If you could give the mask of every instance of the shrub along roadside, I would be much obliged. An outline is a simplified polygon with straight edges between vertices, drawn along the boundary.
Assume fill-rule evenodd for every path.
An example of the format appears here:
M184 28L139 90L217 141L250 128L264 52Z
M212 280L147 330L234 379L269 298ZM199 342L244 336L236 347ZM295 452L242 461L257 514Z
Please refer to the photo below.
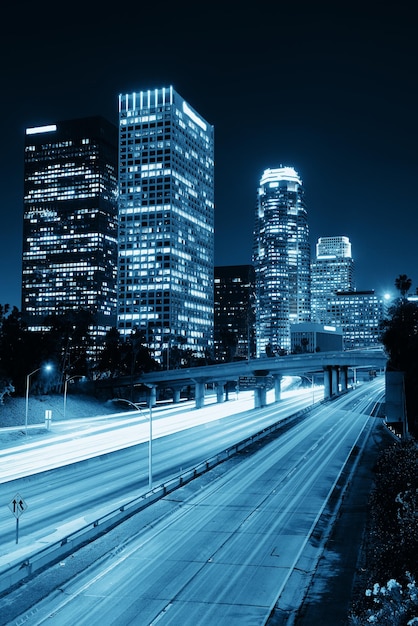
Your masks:
M364 573L363 577L364 583L353 603L350 624L360 626L373 623L381 625L395 626L418 625L418 600L416 584L418 577L418 446L414 440L408 439L403 441L396 442L380 453L375 466L375 483L369 499L369 524L363 547Z

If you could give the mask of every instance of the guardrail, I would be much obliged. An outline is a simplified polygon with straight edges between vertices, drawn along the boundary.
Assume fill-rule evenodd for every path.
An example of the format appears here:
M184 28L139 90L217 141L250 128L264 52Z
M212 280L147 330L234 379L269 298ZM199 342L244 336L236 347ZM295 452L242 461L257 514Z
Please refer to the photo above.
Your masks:
M46 547L35 550L28 556L21 558L10 564L0 572L0 594L12 588L26 579L30 578L43 569L57 562L116 526L160 499L224 462L240 451L254 443L266 437L312 410L316 406L326 401L322 400L282 419L226 449L151 490L104 515Z

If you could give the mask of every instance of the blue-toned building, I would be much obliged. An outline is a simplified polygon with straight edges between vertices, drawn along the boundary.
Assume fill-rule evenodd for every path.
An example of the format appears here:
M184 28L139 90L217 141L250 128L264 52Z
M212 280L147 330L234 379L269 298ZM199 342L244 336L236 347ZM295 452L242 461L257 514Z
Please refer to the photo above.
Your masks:
M310 248L307 212L304 200L304 191L301 178L294 168L282 166L276 169L266 169L261 178L258 193L254 234L254 246L253 261L255 270L256 290L256 349L258 357L273 353L278 354L290 352L291 346L291 325L310 321Z
M169 364L169 352L173 346L192 351L198 357L213 349L214 298L213 291L214 253L214 128L171 87L119 95L119 258L118 329L126 337L135 329L141 330L154 358L164 364Z
M25 134L24 161L24 204L22 282L22 314L30 329L35 331L48 329L47 317L84 310L92 314L91 334L96 346L100 346L107 331L116 324L117 262L117 127L99 116L59 122L27 129Z

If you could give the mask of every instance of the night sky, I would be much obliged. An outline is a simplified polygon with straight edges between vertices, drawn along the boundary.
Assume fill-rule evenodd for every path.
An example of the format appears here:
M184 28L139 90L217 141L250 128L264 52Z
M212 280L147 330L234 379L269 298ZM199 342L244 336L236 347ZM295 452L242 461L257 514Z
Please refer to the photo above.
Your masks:
M379 3L266 2L253 4L230 2L196 3L141 2L108 4L76 0L64 5L49 2L8 4L2 11L1 55L0 176L0 303L20 306L23 191L23 149L25 128L74 118L100 114L117 124L117 94L172 85L215 129L215 265L250 264L256 193L261 174L267 167L294 166L303 179L310 226L312 256L318 236L349 236L356 265L356 289L374 289L379 294L394 290L394 279L403 272L412 279L414 293L418 283L418 187L417 182L418 140L418 42L415 16L400 4L385 7Z

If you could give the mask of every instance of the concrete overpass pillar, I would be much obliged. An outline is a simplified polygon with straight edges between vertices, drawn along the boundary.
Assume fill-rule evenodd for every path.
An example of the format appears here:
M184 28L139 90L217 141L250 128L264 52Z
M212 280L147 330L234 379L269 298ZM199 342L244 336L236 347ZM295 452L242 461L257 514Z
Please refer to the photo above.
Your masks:
M173 388L173 403L179 403L180 401L181 392L181 388L177 387L179 388Z
M221 403L225 401L225 384L227 384L223 381L218 381L216 385L217 401L219 403Z
M348 384L348 368L347 366L343 366L340 370L340 374L341 390L342 392L347 390Z
M261 408L267 405L266 397L266 388L264 387L256 387L254 390L254 408Z
M327 366L323 368L324 376L324 399L330 398L332 394L331 391L331 368Z
M331 396L338 395L339 391L338 368L336 367L331 367L331 379L332 377L331 386Z
M281 385L282 375L278 374L280 375L274 375L274 386L275 398L275 402L279 402L281 399Z
M196 382L195 385L195 407L197 408L201 408L204 406L205 390L205 384L202 382Z

